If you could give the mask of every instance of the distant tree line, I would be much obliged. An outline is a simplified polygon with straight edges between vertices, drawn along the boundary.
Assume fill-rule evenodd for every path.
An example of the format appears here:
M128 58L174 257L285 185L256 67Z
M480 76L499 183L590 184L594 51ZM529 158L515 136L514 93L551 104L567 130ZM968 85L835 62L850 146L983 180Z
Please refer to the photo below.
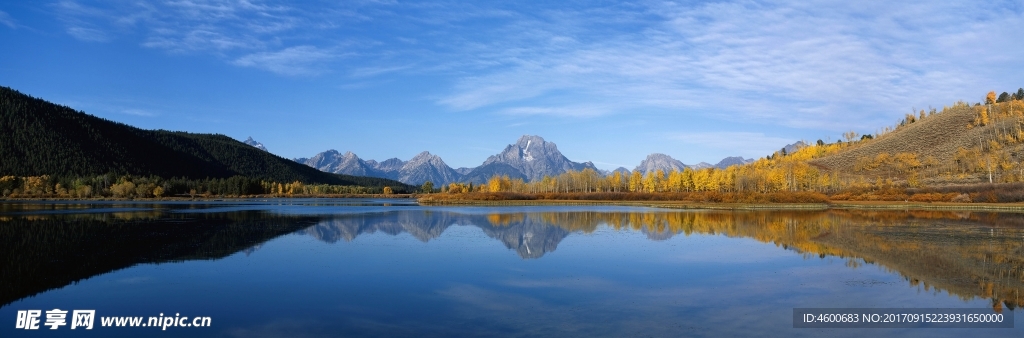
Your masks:
M173 178L167 179L156 176L137 176L110 173L101 175L78 177L67 176L61 177L47 175L33 176L0 176L0 196L11 198L97 198L102 197L125 198L200 197L220 196L225 197L239 197L259 195L279 197L354 194L415 193L418 188L406 185L384 186L333 185L325 184L308 184L297 181L287 182L280 182L256 179L243 176L235 176L227 178L211 178L201 179Z
M831 144L811 145L796 149L788 154L783 150L745 165L734 165L724 169L716 168L673 170L669 171L657 170L645 173L637 171L627 174L617 172L604 176L590 168L579 171L569 171L556 176L546 176L537 181L527 182L521 179L511 179L507 176L494 176L485 183L475 186L462 183L453 183L443 187L442 192L453 193L480 192L551 193L628 192L651 193L706 192L721 192L725 193L742 192L765 193L808 191L827 193L843 188L844 183L838 175L826 172L807 163L811 159L837 152L853 143L836 142Z

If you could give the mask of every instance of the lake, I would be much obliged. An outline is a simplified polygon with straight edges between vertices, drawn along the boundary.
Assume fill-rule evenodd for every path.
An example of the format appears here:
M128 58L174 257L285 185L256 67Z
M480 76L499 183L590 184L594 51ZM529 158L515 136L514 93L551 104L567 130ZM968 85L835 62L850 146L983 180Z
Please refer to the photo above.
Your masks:
M1017 337L1024 335L1020 306L1024 304L1024 215L1015 213L839 210L817 211L721 211L602 206L428 207L404 200L280 200L204 202L7 202L0 205L0 319L0 336L116 337L121 336L216 337L499 336L503 337L744 336L954 336L975 335ZM1016 328L794 328L794 308L965 308L1015 319ZM137 317L165 325L137 327L101 326L103 317ZM71 327L74 310L94 310L94 328ZM50 315L61 316L55 309L67 312L64 326L45 326ZM37 330L18 329L29 321L29 310L39 310Z

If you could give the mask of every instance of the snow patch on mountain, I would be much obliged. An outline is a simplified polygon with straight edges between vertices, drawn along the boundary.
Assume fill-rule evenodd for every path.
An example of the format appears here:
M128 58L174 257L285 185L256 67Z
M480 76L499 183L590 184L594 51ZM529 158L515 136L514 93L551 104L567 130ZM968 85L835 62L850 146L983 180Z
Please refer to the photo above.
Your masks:
M254 147L264 151L268 151L268 150L262 143L255 141L250 135L243 143Z

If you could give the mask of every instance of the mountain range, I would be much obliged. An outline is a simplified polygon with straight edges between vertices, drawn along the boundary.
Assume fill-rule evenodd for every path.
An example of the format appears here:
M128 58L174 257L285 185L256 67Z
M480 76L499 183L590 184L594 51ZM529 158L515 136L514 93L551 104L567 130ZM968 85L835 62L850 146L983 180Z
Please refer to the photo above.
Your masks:
M299 158L293 160L325 172L348 175L386 178L417 185L429 181L435 184L445 184L460 181L464 175L457 172L446 164L440 157L425 151L417 155L408 161L393 158L380 162L373 160L363 160L350 151L342 154L336 150L331 149L320 153L310 158Z
M609 172L596 168L592 162L575 162L570 160L559 151L555 143L546 141L540 136L524 135L514 143L506 146L502 152L488 157L479 167L453 169L438 156L425 151L417 155L408 161L393 158L380 162L362 159L352 152L341 153L333 149L322 152L310 158L296 158L295 161L325 172L347 175L377 177L395 180L408 184L419 185L429 181L436 185L442 185L455 182L482 183L496 175L529 181L539 180L546 176L555 176L570 171L581 171L588 168L608 176L615 172L627 174L632 172L624 167ZM692 165L687 165L665 154L656 153L648 156L632 171L638 171L643 174L660 170L667 172L674 170L681 171L685 168L700 169L713 167L723 169L732 165L749 163L754 160L740 157L728 157L713 165L703 162ZM246 143L255 146L263 146L250 138Z

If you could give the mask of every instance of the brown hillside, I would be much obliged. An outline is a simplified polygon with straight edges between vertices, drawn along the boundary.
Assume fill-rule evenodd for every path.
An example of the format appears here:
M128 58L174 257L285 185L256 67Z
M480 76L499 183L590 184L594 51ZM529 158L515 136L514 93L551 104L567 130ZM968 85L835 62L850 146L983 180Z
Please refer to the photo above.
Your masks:
M874 158L883 153L891 155L899 153L912 153L922 160L932 156L940 165L952 162L957 151L961 147L967 148L976 145L997 127L995 124L983 127L968 127L977 116L975 109L971 107L961 106L921 119L873 139L857 142L854 146L835 154L812 160L811 164L833 171L848 173L853 171L857 160L864 158Z

